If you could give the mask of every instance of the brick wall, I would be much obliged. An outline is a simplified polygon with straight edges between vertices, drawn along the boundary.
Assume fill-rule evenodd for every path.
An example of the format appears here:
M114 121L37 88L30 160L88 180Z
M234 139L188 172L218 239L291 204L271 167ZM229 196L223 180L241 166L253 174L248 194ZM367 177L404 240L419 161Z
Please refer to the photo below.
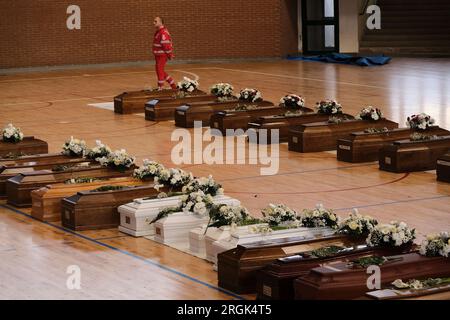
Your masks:
M164 0L0 0L0 68L80 64L89 64L147 60L151 59L151 44L154 31L152 22L155 15L163 16L174 40L176 59L230 58L272 57L284 55L296 47L296 26L291 15L296 13L296 0ZM81 30L68 30L66 26L67 15L66 10L71 3L81 7Z

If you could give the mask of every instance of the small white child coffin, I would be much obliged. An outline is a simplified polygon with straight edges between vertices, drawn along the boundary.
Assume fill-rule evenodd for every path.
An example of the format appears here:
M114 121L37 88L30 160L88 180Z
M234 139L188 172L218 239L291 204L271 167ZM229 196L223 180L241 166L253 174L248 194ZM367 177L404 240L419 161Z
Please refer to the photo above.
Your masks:
M200 216L190 212L175 212L155 223L155 241L168 244L181 243L189 244L189 232L193 229L206 225L209 221L209 215ZM240 205L240 201L223 195L213 197L214 204L225 204L231 206L236 206ZM194 247L200 248L205 245L200 244L193 244ZM198 241L202 242L204 237L197 237Z

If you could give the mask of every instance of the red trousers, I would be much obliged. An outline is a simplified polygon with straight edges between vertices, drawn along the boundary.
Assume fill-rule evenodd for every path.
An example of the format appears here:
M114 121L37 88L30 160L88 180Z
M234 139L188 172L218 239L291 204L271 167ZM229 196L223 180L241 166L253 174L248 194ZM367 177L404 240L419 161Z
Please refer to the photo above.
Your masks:
M166 82L170 85L172 89L176 89L176 85L175 82L172 77L167 74L164 69L167 62L167 56L165 55L155 55L155 59L156 63L155 68L158 80L158 88L162 88L164 84L164 82Z

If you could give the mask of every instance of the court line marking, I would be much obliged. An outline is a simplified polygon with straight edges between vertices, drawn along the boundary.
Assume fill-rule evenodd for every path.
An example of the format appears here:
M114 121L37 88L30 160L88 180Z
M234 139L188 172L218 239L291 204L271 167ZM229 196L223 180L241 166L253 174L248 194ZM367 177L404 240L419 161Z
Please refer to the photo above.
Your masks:
M4 103L0 104L0 106L6 106L23 105L39 103L60 102L72 101L95 100L114 97L114 95L109 95L105 96L85 97L78 98L63 99L44 101L35 101L15 103ZM92 77L97 75L81 75L77 76L57 77L50 78L28 79L24 79L10 80L0 81L0 83L4 82L17 81L48 80L55 79L67 78L86 77ZM198 81L200 77L195 73L183 70L177 69L168 70L166 71L173 72L178 72L187 74L193 76L195 81ZM149 73L150 71L144 72L119 73L103 74L104 75L122 75L126 74L145 73Z
M277 195L275 194L292 195L312 194L327 193L340 192L357 190L364 189L374 188L391 184L401 181L405 179L409 176L409 173L405 173L403 176L397 179L386 182L379 184L372 185L366 186L362 186L342 189L320 190L315 191L295 192L251 192L227 191L227 194L244 194L265 195ZM300 174L304 172L299 172Z
M268 76L286 78L291 79L305 80L321 82L327 82L346 85L361 87L381 89L389 89L389 87L376 86L372 85L367 85L355 83L325 79L321 79L304 77L293 76L281 74L266 73L264 72L252 71L235 69L215 67L211 67L210 69L215 69L229 71L245 73L255 74Z
M351 210L355 208L359 209L360 208L365 208L382 206L395 204L412 202L423 201L432 200L436 200L446 198L450 198L450 195L445 195L441 196L438 196L422 198L413 199L401 200L396 200L388 202L368 205L355 206L347 208L342 208L332 209L335 211L344 211Z
M155 266L161 269L177 275L181 277L191 281L222 293L234 298L238 300L246 300L245 298L239 295L225 289L215 286L203 281L183 273L182 272L159 263L151 259L142 257L125 250L118 248L108 244L102 242L88 236L83 235L66 228L58 226L48 222L41 221L26 213L15 208L10 207L4 204L1 204L0 207L4 208L25 217L62 231L104 247L123 254L135 259L139 260L149 265Z

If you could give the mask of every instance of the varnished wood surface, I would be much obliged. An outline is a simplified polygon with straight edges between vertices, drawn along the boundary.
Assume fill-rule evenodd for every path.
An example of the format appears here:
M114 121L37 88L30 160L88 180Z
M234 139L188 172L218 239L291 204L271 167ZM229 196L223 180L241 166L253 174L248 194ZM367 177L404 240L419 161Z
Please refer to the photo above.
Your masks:
M129 237L115 230L88 231L77 233L90 238L84 239L0 206L0 298L73 298L92 299L105 298L182 299L225 299L234 297L216 290L217 277L210 264L175 250L142 238ZM400 219L417 228L420 237L427 233L450 230L450 184L436 182L435 171L406 174L396 174L379 171L377 163L350 164L337 161L334 152L303 154L288 152L286 144L280 144L280 172L274 176L260 176L260 165L182 165L198 176L211 174L224 185L227 194L238 199L255 214L269 202L282 202L296 209L309 208L320 202L345 216L353 207L359 207L361 213L371 215L383 222ZM119 92L143 89L155 82L153 68L122 68L98 70L80 70L0 76L0 126L12 122L29 135L48 141L50 152L58 152L65 139L72 135L85 139L90 146L98 139L114 148L124 148L138 157L138 164L144 158L150 158L171 167L170 152L175 143L169 140L174 127L173 122L146 122L142 115L118 115L110 111L87 106L91 103L109 102ZM201 89L206 90L216 82L230 82L235 88L254 87L262 91L264 99L275 102L284 94L295 93L305 97L307 107L323 98L335 98L342 103L344 112L355 114L364 106L371 105L381 108L386 117L403 125L406 117L414 113L425 112L431 114L442 128L450 129L450 59L415 59L397 58L387 66L370 68L309 62L295 62L281 61L257 63L170 66L176 79L198 75ZM77 263L82 269L82 290L66 290L66 267Z

